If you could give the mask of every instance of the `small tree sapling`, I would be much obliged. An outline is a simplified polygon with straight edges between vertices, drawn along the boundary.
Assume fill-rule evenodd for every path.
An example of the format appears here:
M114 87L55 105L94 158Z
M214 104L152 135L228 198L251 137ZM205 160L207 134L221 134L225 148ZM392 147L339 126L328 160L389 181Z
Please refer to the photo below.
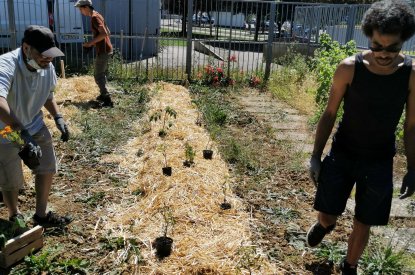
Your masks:
M150 122L154 121L155 122L162 119L162 127L159 131L159 136L161 137L165 137L167 134L166 128L166 124L168 117L170 117L176 119L177 115L177 113L174 109L169 106L167 106L164 110L160 109L156 110L149 118ZM172 122L168 122L170 123L167 126L170 128L172 126Z

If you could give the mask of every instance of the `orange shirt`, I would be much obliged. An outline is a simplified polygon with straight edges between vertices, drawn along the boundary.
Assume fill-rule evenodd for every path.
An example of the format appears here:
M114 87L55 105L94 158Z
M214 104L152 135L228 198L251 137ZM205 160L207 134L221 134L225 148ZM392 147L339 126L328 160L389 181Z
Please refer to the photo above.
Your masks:
M94 38L98 36L100 32L99 30L105 29L109 31L102 16L102 15L95 11L94 10L91 19L91 27L93 34ZM101 53L111 53L113 52L113 48L110 39L109 34L105 39L98 42L95 46L96 46L96 50L98 55Z

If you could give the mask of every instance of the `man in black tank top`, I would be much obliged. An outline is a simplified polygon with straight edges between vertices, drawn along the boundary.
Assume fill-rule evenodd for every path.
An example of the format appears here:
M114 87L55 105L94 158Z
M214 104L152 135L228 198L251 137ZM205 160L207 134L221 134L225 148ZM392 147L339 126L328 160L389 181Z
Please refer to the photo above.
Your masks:
M362 22L362 28L370 43L369 50L343 60L338 66L334 75L328 103L318 123L313 152L310 162L310 175L317 188L314 207L318 212L318 221L308 230L307 241L310 247L317 246L328 232L334 229L338 217L344 212L348 198L356 183L355 199L356 203L353 229L349 238L347 255L341 265L342 274L357 274L357 264L368 242L371 225L386 225L389 219L393 190L393 158L395 154L395 131L405 107L404 141L407 160L407 172L403 179L400 199L411 196L415 190L415 73L411 58L400 53L403 43L415 33L415 13L407 3L395 0L384 0L373 4L364 15ZM334 136L331 150L321 163L323 151L335 123L337 113L342 101L344 113Z

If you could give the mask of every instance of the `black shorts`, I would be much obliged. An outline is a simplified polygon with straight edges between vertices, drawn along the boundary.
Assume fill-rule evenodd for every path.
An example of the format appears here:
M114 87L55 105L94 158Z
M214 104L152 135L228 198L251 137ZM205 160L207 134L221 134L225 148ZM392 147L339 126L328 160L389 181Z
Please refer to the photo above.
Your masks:
M387 225L389 218L393 192L393 158L383 159L354 159L342 154L336 154L331 152L323 160L314 206L316 210L327 214L340 216L344 211L346 204L355 183L356 183L356 190L355 199L356 203L355 210L355 218L362 223L369 225Z

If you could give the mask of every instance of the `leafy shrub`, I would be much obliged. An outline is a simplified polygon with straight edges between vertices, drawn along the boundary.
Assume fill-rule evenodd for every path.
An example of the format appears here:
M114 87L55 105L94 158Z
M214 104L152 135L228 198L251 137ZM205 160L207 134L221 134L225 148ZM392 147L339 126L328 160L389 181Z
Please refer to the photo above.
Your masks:
M316 124L327 103L334 73L339 63L344 59L355 54L356 52L356 44L354 41L350 41L344 45L340 45L338 41L333 41L328 34L322 34L320 37L320 48L316 50L315 57L312 62L312 65L317 76L318 87L316 93L315 100L318 106L318 110L313 120ZM342 112L338 112L338 116L341 116Z

